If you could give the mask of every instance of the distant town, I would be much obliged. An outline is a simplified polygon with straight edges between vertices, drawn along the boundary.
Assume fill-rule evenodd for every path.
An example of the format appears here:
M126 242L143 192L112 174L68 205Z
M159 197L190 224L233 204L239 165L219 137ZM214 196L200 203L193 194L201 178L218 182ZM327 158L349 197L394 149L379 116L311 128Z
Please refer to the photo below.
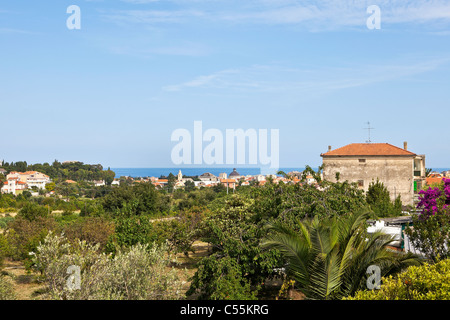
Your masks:
M357 183L360 188L367 192L369 184L377 179L387 187L393 201L400 195L403 204L413 206L417 201L417 193L424 187L441 183L443 178L450 178L450 171L437 172L425 167L425 155L409 151L405 141L402 148L386 143L354 143L335 149L329 146L327 152L320 155L323 159L322 169L315 174L311 168L303 172L299 171L282 172L268 175L259 174L253 175L241 175L236 168L229 172L221 172L218 176L208 172L194 176L185 176L180 168L177 175L171 173L167 176L153 177L137 177L125 176L107 181L103 179L93 180L84 180L96 188L107 185L116 186L125 181L132 184L149 182L157 188L163 189L170 185L172 190L186 188L206 188L220 185L226 187L227 192L234 192L239 187L263 185L269 180L274 183L300 183L317 184L317 179L324 179L332 181L347 181ZM49 175L38 171L10 172L0 166L0 174L4 177L1 193L19 194L27 190L33 195L43 194L47 190L47 196L55 193L45 186L53 182ZM85 165L80 161L63 161L60 166L79 165ZM58 183L77 184L76 180L69 179L63 180L59 179Z

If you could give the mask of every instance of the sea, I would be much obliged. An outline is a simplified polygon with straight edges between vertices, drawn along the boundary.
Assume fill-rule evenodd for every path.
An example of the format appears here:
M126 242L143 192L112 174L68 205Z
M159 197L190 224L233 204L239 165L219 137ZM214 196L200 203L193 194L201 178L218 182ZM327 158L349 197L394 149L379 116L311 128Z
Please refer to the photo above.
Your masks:
M203 167L195 168L189 167L191 168L111 168L111 170L115 172L117 178L124 176L136 178L139 177L159 177L163 176L167 177L171 173L176 176L181 169L182 175L189 176L198 176L204 173L210 173L218 177L220 173L225 173L228 175L232 172L234 168L228 168L230 167L223 168L213 167L207 168ZM282 171L286 173L297 171L302 172L305 168L300 167L298 168L281 168L277 169L248 167L236 167L236 171L241 175L257 175L262 174L266 175L271 174L277 174L278 171ZM319 170L316 168L312 168L314 171Z
M181 169L182 174L186 176L198 176L207 172L217 176L221 173L225 173L228 175L232 172L234 168L227 167L223 168L215 167L206 168L202 167L186 168L180 167L182 168L112 168L110 169L116 173L115 177L118 178L125 176L136 178L139 177L166 177L171 173L176 176ZM268 168L244 167L237 167L236 170L240 175L257 175L261 174L265 175L272 174L277 174L278 171L282 171L286 173L297 171L301 172L306 168L302 167L294 167L274 169ZM431 168L436 172L441 172L450 170L450 168ZM319 169L312 167L313 170L317 171Z

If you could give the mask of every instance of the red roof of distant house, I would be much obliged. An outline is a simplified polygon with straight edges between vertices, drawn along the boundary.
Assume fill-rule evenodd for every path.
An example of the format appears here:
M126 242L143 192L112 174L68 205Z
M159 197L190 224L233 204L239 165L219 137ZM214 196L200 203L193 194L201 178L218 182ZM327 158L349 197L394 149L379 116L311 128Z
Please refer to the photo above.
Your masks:
M236 183L236 180L234 179L220 179L220 182L223 183Z
M28 175L41 174L45 177L49 177L49 176L44 174L37 171L30 171L22 172L13 171L9 173L11 174L9 175Z
M337 149L321 154L321 156L415 156L416 154L401 148L392 145L387 143L353 143Z
M21 181L20 181L15 182L19 185L26 185L26 183ZM5 180L4 185L8 185L8 181L6 181Z
M445 177L441 175L437 174L430 174L426 179L426 184L429 185L440 184L443 180Z

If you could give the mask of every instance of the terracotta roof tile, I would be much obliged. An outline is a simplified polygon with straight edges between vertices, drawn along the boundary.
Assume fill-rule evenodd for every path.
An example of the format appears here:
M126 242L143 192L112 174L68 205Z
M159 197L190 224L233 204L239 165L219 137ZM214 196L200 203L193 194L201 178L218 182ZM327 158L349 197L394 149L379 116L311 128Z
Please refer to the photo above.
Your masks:
M234 179L220 179L220 182L223 183L236 183L236 180Z
M337 149L321 154L321 156L415 156L416 154L401 148L392 145L387 143L353 143Z
M442 183L444 177L432 176L430 176L426 178L426 181L427 185L433 185Z

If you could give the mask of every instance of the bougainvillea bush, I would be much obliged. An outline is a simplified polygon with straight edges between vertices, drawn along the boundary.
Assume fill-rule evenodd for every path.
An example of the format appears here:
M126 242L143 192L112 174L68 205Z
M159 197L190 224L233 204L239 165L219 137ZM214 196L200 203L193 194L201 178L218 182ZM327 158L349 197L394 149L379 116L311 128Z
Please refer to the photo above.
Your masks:
M448 208L450 204L450 179L443 178L443 184L437 187L431 187L425 190L421 190L419 193L419 202L417 208L422 210L421 215L423 219L431 215L434 215Z
M435 261L445 258L450 257L449 245L450 231L450 179L443 178L443 183L436 187L431 187L425 190L419 191L419 202L416 208L420 210L419 216L413 216L413 225L409 227L405 230L415 248L421 251L427 259Z

